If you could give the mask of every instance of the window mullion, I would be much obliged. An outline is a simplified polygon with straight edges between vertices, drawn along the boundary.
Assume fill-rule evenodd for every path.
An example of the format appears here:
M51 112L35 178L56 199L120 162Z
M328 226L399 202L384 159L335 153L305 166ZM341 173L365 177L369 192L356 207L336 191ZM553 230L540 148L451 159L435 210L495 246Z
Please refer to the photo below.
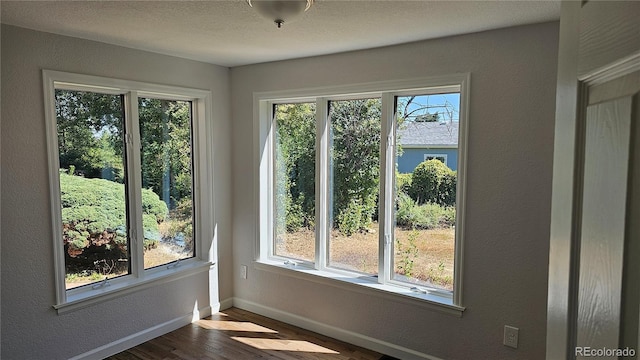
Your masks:
M330 123L328 115L328 98L317 98L316 103L316 161L316 241L315 256L316 268L322 270L326 268L327 263L329 230L331 225L329 222L329 213L330 209L329 198L329 168L330 164L329 157L329 149Z
M277 214L276 205L276 170L275 161L276 157L277 133L277 123L275 113L275 105L272 101L267 103L268 113L267 121L270 125L268 126L270 135L268 138L270 143L268 145L269 153L268 162L270 170L269 171L269 183L268 188L271 193L268 198L268 206L270 217L268 224L268 232L273 239L277 239L277 231L276 220ZM268 256L273 258L276 254L276 244L275 241L270 243L268 251Z
M387 282L391 279L392 267L392 246L394 239L394 191L395 153L395 134L394 130L395 98L394 94L386 92L382 94L381 119L380 168L380 187L379 214L380 237L379 240L379 272L378 281L383 284Z
M131 273L136 277L144 277L144 234L142 210L142 178L141 170L142 168L140 151L141 147L138 106L138 95L136 91L130 91L125 96L125 127L126 131L125 140L126 144L127 168L126 180L127 188L127 204L129 236L130 241L129 245Z

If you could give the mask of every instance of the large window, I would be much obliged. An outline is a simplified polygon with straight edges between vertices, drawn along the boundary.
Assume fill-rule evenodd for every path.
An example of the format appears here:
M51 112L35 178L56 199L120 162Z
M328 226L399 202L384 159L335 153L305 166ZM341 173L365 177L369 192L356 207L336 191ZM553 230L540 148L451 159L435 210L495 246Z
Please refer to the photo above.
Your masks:
M45 88L53 210L56 258L56 277L58 284L58 306L113 290L131 287L136 284L196 266L201 260L209 260L206 254L201 254L203 236L199 232L211 233L210 229L196 220L211 215L210 190L202 188L203 199L196 201L196 184L205 184L208 174L206 162L208 142L199 140L206 132L205 111L209 96L205 91L167 87L56 72L45 71Z
M377 85L369 84L366 91L359 92L358 88L327 90L295 99L295 91L281 99L261 93L257 104L260 109L260 138L264 139L260 160L261 183L259 195L260 207L260 263L269 266L303 270L319 276L342 280L355 286L369 286L437 303L459 306L461 302L461 250L462 246L465 145L464 136L466 127L465 106L468 77L464 75L445 80L419 80L380 85L380 91L370 91ZM455 152L458 161L456 171L447 167L447 154L426 156L410 172L399 173L398 162L404 151L401 136L410 136L412 143L425 145L426 150L445 145L448 152Z

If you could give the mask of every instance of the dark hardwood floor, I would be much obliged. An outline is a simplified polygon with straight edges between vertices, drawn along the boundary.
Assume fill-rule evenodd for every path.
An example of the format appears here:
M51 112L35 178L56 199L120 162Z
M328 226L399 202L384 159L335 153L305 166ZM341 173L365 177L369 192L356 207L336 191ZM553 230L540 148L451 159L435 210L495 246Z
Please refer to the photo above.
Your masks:
M120 353L108 358L112 360L155 359L171 360L214 359L237 360L247 359L318 360L332 359L353 360L380 360L384 355L278 321L236 308L231 308Z

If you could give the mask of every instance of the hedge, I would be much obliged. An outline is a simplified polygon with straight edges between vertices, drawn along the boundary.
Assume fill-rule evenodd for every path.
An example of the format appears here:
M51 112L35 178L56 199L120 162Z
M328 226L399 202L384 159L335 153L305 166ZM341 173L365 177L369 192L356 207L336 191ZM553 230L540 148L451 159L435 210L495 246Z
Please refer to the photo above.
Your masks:
M124 267L128 265L127 247L125 189L123 184L102 179L88 178L71 175L60 172L60 184L62 212L63 238L66 254L66 264L68 272L91 271L99 267L99 263L112 262L112 266ZM160 238L159 223L165 220L168 213L167 205L151 190L143 189L142 194L144 244L146 248L154 246Z

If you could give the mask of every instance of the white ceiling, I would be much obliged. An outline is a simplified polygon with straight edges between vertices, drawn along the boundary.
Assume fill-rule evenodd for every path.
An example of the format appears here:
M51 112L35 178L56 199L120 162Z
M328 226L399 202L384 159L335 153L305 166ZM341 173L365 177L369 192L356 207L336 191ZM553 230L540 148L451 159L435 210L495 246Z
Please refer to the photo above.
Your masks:
M366 1L315 0L314 6L302 16L278 29L273 22L259 16L244 0L222 1L0 1L0 9L2 23L48 32L93 40L232 67L242 65L370 48L511 26L557 20L560 14L560 1L404 1L400 0Z

